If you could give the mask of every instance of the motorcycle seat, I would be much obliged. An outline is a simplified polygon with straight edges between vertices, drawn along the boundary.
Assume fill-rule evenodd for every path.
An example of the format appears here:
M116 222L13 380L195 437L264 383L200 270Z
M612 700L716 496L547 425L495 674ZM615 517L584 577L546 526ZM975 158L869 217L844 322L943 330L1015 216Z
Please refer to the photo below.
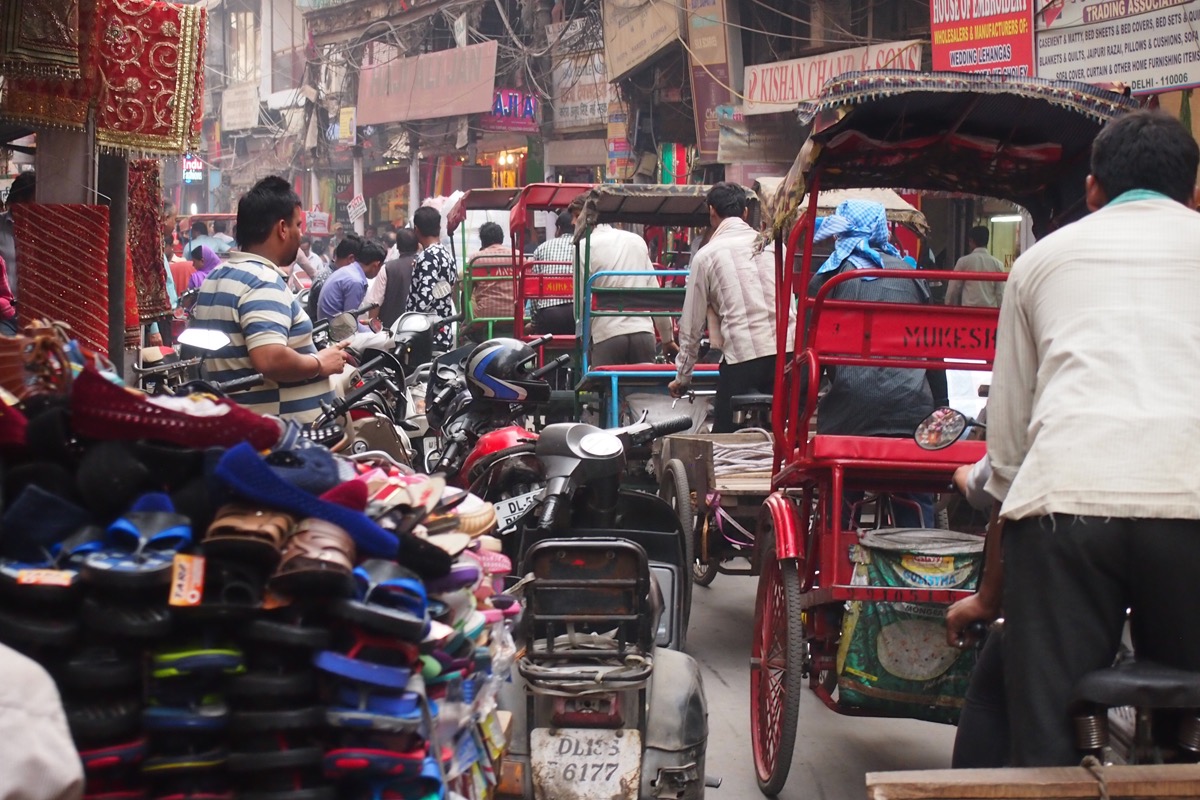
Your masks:
M1167 666L1145 660L1128 659L1112 667L1087 673L1074 688L1075 700L1110 707L1131 706L1150 709L1177 708L1200 709L1200 673Z
M736 410L750 406L771 405L773 398L773 394L763 393L745 393L731 396L731 405L732 409Z

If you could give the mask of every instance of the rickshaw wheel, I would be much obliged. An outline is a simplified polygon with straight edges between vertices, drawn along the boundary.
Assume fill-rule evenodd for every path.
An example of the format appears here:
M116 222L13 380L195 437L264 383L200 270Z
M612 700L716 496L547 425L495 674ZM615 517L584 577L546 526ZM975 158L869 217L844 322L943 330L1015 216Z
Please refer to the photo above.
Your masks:
M804 682L805 641L800 609L801 595L797 560L793 559L777 559L775 555L775 532L769 527L760 541L762 555L755 609L755 636L752 646L750 682L751 690L751 733L756 775L760 791L769 796L777 795L785 785L791 767L798 721L800 695Z
M670 459L665 463L659 489L659 496L674 509L683 532L685 573L682 577L686 584L686 604L684 610L684 627L685 631L690 620L691 602L691 591L696 572L695 525L695 515L688 478L684 464L680 459Z

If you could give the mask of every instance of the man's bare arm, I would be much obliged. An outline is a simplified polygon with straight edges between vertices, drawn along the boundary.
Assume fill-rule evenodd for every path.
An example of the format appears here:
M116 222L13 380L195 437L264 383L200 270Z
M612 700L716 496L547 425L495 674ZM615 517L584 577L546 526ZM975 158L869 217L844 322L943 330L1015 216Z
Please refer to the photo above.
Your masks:
M278 383L293 383L307 381L341 372L346 363L346 357L342 345L337 345L326 348L315 355L299 353L285 345L277 344L259 346L249 351L250 360L254 368L266 378Z

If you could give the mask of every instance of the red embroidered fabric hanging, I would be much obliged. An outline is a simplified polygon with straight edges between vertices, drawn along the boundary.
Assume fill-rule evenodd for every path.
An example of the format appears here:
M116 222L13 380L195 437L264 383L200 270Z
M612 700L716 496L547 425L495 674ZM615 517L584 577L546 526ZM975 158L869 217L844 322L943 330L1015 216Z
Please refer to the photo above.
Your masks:
M108 310L107 265L109 230L109 215L107 206L75 204L18 204L13 207L14 236L17 245L18 281L21 291L18 322L22 328L40 318L68 323L82 344L104 355L108 354Z
M134 281L127 279L133 272L133 264L131 252L127 249L125 291L125 318L124 322L125 344L126 348L136 348L141 346L141 325L138 302L138 296Z
M55 77L73 79L80 78L80 36L79 9L77 3L61 0L6 0L0 6L0 73L10 76Z
M97 144L110 150L137 155L180 155L198 148L202 116L203 76L207 13L203 7L145 0L79 0L81 75L80 79L13 77L7 81L0 103L0 113L13 120L78 129L85 128L90 107L95 110ZM63 0L37 0L61 5Z
M95 84L95 34L98 0L78 0L77 7L78 31L78 74L46 74L32 75L19 71L7 76L3 94L0 98L0 111L5 117L17 121L81 130L86 126ZM67 5L58 0L40 0L44 4L58 6ZM4 72L4 65L0 63L0 72ZM13 9L4 13L18 13Z
M207 10L197 5L179 5L151 0L99 0L99 28L96 32L98 97L96 107L96 140L100 146L131 153L180 154L199 148Z
M132 261L130 273L135 288L140 319L144 322L152 321L172 311L166 288L166 274L163 262L163 249L160 169L158 160L129 161L128 228L129 245Z

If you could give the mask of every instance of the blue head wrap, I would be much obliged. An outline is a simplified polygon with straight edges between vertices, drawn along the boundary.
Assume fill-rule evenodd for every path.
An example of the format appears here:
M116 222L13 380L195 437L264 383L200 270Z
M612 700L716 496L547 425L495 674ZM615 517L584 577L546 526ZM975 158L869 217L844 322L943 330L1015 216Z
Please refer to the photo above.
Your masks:
M890 244L885 209L881 204L871 201L851 199L841 202L832 216L825 218L814 234L814 242L837 236L834 252L817 270L817 274L836 269L848 258L854 268L883 268L882 251L899 258L899 252Z

